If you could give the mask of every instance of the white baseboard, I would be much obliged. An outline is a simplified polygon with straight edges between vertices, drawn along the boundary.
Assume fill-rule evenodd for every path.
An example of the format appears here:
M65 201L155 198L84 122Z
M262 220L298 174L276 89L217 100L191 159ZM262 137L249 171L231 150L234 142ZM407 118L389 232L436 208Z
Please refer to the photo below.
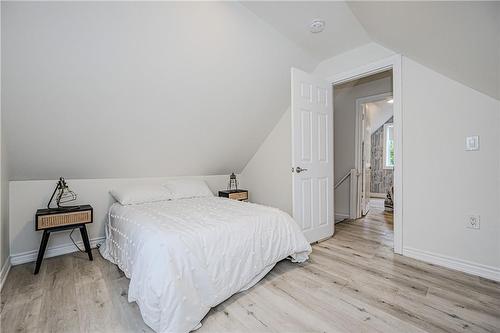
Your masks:
M403 247L403 255L419 260L467 273L493 280L500 281L500 268L493 267L464 260L443 255L408 247Z
M349 214L339 213L335 213L335 223L336 223L345 219L349 219L350 218Z
M11 267L11 264L10 257L7 257L7 258L4 264L1 269L0 274L0 291L1 291L3 287L9 272Z
M61 255L78 251L72 242L52 247L46 249L45 253L44 258L48 258ZM11 259L10 261L12 265L17 265L30 262L36 261L38 252L38 250L34 250L25 252L11 255ZM90 240L90 244L93 249L106 238L104 237L98 237ZM83 242L78 240L77 244L80 248L84 248Z
M371 198L386 198L386 194L384 193L371 193L369 194Z

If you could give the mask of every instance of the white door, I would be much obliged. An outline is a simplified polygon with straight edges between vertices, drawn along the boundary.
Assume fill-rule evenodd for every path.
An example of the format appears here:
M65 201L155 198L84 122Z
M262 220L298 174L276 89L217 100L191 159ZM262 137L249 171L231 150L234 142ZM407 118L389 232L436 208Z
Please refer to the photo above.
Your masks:
M361 204L362 202L361 213L362 215L366 215L368 213L370 206L370 197L371 175L371 126L370 119L367 115L366 108L366 103L363 106L362 123L363 129L362 152L362 183Z
M292 147L293 201L293 212L294 218L299 224L309 242L313 242L330 237L334 231L334 218L333 195L334 191L333 174L333 116L332 87L328 83L300 70L292 68L291 77Z

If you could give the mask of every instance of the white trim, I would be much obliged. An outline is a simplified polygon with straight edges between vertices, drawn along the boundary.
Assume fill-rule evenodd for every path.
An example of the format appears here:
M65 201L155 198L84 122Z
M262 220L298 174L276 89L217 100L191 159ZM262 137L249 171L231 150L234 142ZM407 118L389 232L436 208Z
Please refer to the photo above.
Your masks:
M371 198L378 198L385 199L387 194L385 193L378 193L370 192L370 194L369 194Z
M500 281L500 269L495 267L489 266L468 261L448 256L408 247L403 248L403 255L419 260L463 272L493 280Z
M11 262L10 257L7 257L7 258L0 272L0 291L2 290L9 272L10 272L11 266Z
M361 78L382 72L389 69L393 68L395 63L401 60L401 55L394 55L387 58L368 64L359 67L345 72L335 74L335 75L326 78L327 81L335 84L339 84L347 82L352 80Z
M364 177L362 170L363 168L361 161L362 161L362 147L361 142L363 142L364 131L363 127L363 123L364 105L368 103L376 102L388 99L393 97L392 92L391 92L357 98L355 102L356 107L355 108L356 115L355 122L355 168L359 177ZM363 182L358 179L357 186L355 190L355 203L354 218L359 218L363 215L361 202L362 184Z
M359 198L358 193L359 183L359 172L355 169L351 169L350 172L350 180L349 184L350 188L349 193L350 194L349 203L350 218L355 219L359 217L361 217L357 215L358 202L357 202Z
M388 170L392 170L394 169L394 165L387 165L387 136L388 128L394 128L394 123L385 123L383 126L383 169ZM394 129L393 131L394 134Z
M394 252L401 255L403 251L403 178L403 149L403 132L402 89L401 55L395 55L376 62L365 65L352 70L332 76L326 79L333 85L338 84L384 71L392 68L393 78L393 98L394 134L394 143L395 159L396 165L394 169L394 196L393 200L394 204Z
M339 213L335 212L335 221L340 221L345 219L349 219L351 215L343 213Z
M48 248L45 253L44 258L48 258L65 254L72 253L78 251L78 250L73 243L67 243L61 245L55 246ZM26 263L36 261L38 252L38 250L33 250L25 252L11 255L11 262L13 266ZM90 240L91 248L94 248L106 238L103 236L101 237L94 238ZM78 240L77 245L81 248L83 248L83 242Z
M394 188L393 206L394 218L394 252L402 255L403 249L403 172L403 121L402 98L402 81L401 56L399 55L393 58L393 92L394 100L393 104L394 130L394 149L395 159L394 178L393 182Z
M360 173L361 165L361 144L363 132L360 130L362 126L362 105L368 103L380 101L388 98L393 96L392 92L384 93L365 97L357 98L356 101L356 113L355 136L355 167Z

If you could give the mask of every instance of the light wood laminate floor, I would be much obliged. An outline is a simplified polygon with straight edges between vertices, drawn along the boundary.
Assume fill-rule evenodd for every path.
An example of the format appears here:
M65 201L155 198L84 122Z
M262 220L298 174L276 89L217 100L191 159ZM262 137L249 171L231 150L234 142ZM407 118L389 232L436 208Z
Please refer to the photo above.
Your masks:
M336 225L335 237L314 246L310 261L303 264L293 264L286 260L279 263L266 277L250 290L235 295L211 310L202 322L204 326L197 332L443 332L500 332L500 284L480 278L392 254L392 215L384 213L382 209L374 207L367 217L354 221L346 221ZM88 261L85 255L77 253L44 260L39 276L32 275L33 263L12 267L1 295L1 332L151 332L143 322L136 304L127 302L128 279L112 264L104 260L95 252L93 262Z

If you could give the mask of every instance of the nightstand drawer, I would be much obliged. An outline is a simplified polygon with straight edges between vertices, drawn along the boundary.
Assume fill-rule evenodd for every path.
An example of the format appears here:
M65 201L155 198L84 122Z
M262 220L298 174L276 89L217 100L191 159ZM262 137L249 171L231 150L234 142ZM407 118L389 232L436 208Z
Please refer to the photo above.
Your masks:
M92 223L93 221L93 208L89 205L80 205L67 210L47 209L41 209L37 210L35 217L35 230L42 230L63 227L73 225Z
M45 229L68 225L87 223L92 223L92 211L88 210L89 211L64 213L60 214L42 215L37 217L37 230Z
M238 192L234 193L230 193L229 196L230 199L239 200L247 200L248 198L248 192Z
M246 190L241 190L237 189L239 190L229 190L219 191L219 197L223 197L231 199L240 201L244 201L248 200L248 191Z

